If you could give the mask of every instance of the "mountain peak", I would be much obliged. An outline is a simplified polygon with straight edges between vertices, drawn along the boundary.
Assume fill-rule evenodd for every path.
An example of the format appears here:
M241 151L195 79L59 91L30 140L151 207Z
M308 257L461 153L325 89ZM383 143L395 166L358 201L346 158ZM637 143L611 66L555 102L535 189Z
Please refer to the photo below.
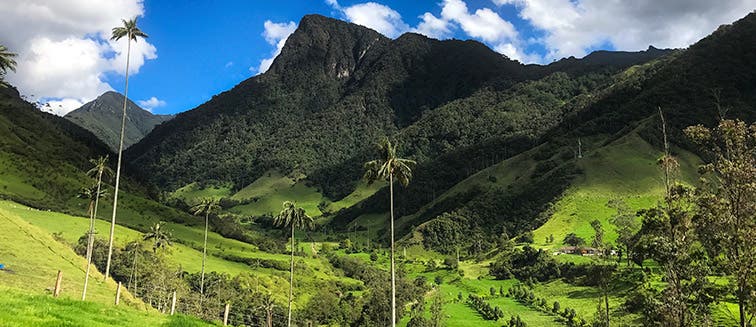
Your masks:
M120 129L124 98L124 94L114 91L108 91L77 109L66 114L65 118L90 131L99 138L113 150L117 150L120 137ZM129 99L127 103L127 119L126 134L124 140L125 148L137 142L153 129L156 125L174 117L170 115L155 115L143 109Z
M285 79L297 77L290 76L295 68L300 71L304 70L312 72L317 76L330 80L335 79L339 80L350 76L367 52L390 42L390 39L371 29L358 25L319 15L312 14L304 16L295 32L290 35L281 53L275 60L269 72L275 75L282 75Z

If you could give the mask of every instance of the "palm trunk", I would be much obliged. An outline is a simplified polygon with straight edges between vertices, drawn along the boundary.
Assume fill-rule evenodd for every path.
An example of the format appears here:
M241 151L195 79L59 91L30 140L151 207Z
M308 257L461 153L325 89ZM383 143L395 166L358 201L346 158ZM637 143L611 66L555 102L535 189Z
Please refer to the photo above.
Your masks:
M288 314L288 326L291 327L292 310L293 294L293 285L294 263L294 225L292 221L291 228L291 249L290 272L290 289L289 293Z
M127 61L125 79L124 101L122 117L122 124L120 134L120 139L118 155L113 205L113 210L110 229L109 243L108 250L108 254L104 278L106 281L110 272L110 268L113 249L114 233L116 218L119 187L120 177L122 162L122 157L125 129L126 113L128 98L128 78L129 70L130 48L131 34L129 32L127 42L128 42L127 49Z
M205 227L204 236L203 255L202 259L201 278L201 286L200 284L201 292L201 297L200 302L204 296L204 281L205 271L206 255L207 239L209 220L209 214L207 211L206 213Z
M86 257L87 257L87 266L85 275L85 279L83 287L82 296L82 301L86 300L86 295L91 264L92 251L93 225L94 214L94 210L92 206L93 204L90 199L89 211L90 215L90 225L89 229L87 242L88 242Z
M393 189L393 172L389 173L390 197L390 217L391 249L390 257L391 265L390 269L391 275L391 326L395 327L396 317L396 297L395 274L395 259L394 228L394 212Z

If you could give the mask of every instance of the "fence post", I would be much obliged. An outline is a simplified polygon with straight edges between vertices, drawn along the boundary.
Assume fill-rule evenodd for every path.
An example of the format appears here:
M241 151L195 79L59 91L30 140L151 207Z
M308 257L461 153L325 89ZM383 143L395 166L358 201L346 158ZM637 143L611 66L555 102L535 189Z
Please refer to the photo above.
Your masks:
M115 301L115 305L119 305L120 301L121 287L121 282L118 282L116 294Z
M170 311L170 315L174 315L175 311L176 299L176 291L174 291L173 294L171 307Z
M227 326L228 318L230 307L230 303L226 303L225 307L223 323L224 326Z
M62 278L63 274L61 270L58 270L57 276L53 293L54 297L58 297L60 293L61 289Z

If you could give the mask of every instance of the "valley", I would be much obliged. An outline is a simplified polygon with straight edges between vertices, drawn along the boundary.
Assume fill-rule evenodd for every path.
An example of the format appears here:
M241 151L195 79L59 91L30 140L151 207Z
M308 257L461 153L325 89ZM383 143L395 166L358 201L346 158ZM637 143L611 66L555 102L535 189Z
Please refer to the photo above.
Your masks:
M319 15L304 15L267 70L189 110L172 115L154 115L112 90L61 118L26 100L13 85L0 86L0 303L0 326L209 326L389 326L416 327L463 326L751 326L756 306L756 215L756 13L751 13L684 49L648 49L635 52L598 50L580 59L569 57L546 64L523 64L472 40L437 40L411 31L391 39L370 28ZM52 296L57 271L64 273L61 296ZM125 141L122 168L117 169L118 144Z

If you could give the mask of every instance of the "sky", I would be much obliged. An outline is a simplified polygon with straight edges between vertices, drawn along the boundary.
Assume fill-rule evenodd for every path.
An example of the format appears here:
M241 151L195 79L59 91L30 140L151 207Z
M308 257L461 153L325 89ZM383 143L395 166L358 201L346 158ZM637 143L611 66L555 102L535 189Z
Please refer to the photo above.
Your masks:
M129 98L154 113L167 114L190 110L246 79L266 71L303 15L315 13L366 26L394 39L407 31L441 39L472 39L482 42L503 55L522 62L544 64L569 56L581 57L595 50L640 51L651 45L660 48L684 48L712 32L721 24L727 24L745 16L756 8L756 0L472 0L425 0L419 1L375 0L289 0L267 1L241 0L185 0L181 1L139 0L0 0L0 42L18 55L16 72L9 72L7 78L30 101L49 105L42 108L61 116L107 91L124 91L127 40L110 41L111 28L122 24L121 19L138 18L138 25L149 37L131 44Z

